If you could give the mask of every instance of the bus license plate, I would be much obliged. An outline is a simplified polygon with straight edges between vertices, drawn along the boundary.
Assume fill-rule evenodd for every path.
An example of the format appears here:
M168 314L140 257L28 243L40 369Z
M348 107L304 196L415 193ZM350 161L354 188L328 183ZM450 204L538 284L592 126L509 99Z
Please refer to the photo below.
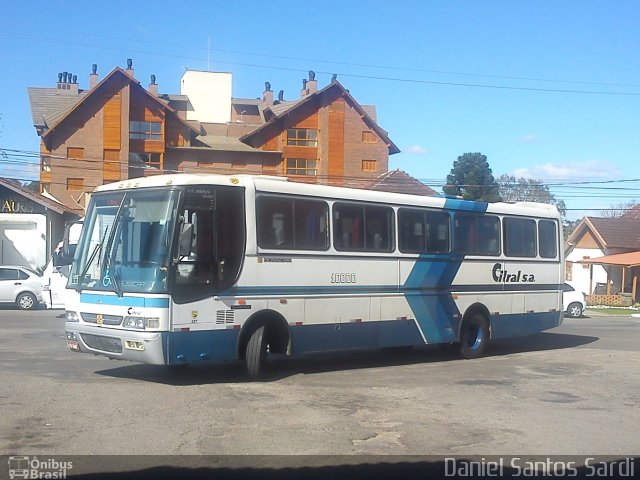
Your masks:
M80 350L79 345L77 341L68 340L67 343L68 348L72 350L78 351Z

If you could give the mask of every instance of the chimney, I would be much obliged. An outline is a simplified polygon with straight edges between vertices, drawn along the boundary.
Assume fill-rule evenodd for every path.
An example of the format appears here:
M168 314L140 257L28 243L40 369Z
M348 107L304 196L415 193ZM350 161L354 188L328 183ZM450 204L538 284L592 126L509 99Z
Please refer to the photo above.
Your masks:
M303 79L302 82L301 98L304 98L309 93L307 87L307 79Z
M271 91L271 86L270 82L265 82L265 90L263 93L262 102L268 105L273 105L273 91Z
M151 81L148 87L148 91L153 95L157 97L158 95L158 86L156 82L156 76L152 74L151 77Z
M70 79L69 77L70 82L69 89L71 93L78 94L79 92L79 86L77 82L77 75L72 75L74 76L69 75Z
M280 102L284 101L284 90L280 90L278 96L278 102Z
M98 64L92 64L92 72L90 75L89 79L89 83L90 89L94 89L98 82L97 65Z
M68 72L62 72L58 74L57 89L63 91L68 91L72 93L76 93L77 94L79 90L77 82L77 77Z
M316 92L317 90L317 82L315 79L315 72L311 70L309 72L309 78L307 82L306 83L307 94L311 94Z
M132 59L127 59L127 64L126 73L127 73L133 78L135 78L134 71L134 70L132 66Z

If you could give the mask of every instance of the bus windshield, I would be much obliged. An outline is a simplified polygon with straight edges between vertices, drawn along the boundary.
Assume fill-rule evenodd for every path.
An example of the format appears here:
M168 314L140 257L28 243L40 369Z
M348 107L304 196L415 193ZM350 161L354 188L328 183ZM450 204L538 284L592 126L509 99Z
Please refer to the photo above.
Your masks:
M176 211L179 194L177 190L157 190L114 192L94 195L85 220L82 235L79 241L67 287L80 291L84 289L114 291L120 295L125 292L146 292L163 293L167 291L167 279L171 258L171 246L176 218Z

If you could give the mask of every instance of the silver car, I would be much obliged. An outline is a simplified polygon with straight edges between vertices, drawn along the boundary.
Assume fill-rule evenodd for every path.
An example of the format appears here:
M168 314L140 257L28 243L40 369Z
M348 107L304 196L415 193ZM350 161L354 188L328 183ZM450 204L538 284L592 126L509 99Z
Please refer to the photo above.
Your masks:
M0 303L14 303L19 309L28 310L36 308L42 301L43 280L39 274L27 268L20 266L0 266Z

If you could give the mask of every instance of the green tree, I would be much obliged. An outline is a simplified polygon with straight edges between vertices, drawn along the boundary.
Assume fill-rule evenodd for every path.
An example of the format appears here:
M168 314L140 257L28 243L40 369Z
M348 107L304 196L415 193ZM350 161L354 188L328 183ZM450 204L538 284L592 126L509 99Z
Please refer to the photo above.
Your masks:
M566 206L564 200L558 200L550 191L548 187L540 180L521 178L517 179L513 176L505 174L498 178L499 191L503 201L511 202L520 201L544 203L555 205L558 209L563 219L566 214Z
M488 202L495 202L501 200L498 185L494 178L486 156L479 153L465 153L454 161L452 170L447 177L447 185L444 186L443 190L445 194L459 196L466 200L476 200Z

